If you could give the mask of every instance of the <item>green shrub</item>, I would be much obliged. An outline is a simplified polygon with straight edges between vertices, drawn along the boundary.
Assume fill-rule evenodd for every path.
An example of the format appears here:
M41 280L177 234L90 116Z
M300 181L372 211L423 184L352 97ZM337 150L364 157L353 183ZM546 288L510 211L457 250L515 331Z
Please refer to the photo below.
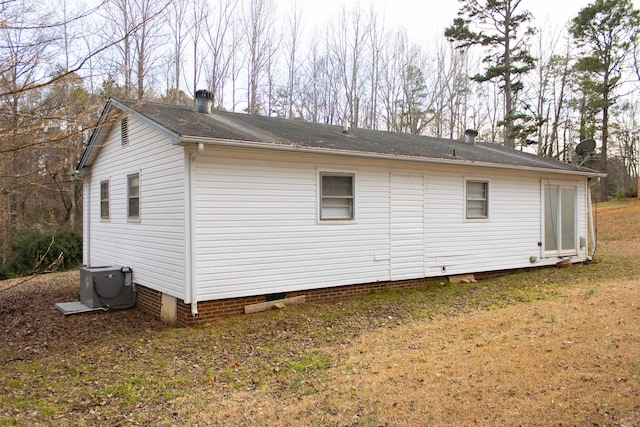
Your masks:
M80 234L66 229L59 229L42 232L34 231L25 233L17 237L16 242L12 250L12 256L5 265L5 274L12 277L22 276L34 273L40 273L65 270L73 268L81 264L82 258L82 238Z
M626 189L621 189L617 191L616 196L617 199L628 198L636 198L638 193L637 192L637 187L633 186Z

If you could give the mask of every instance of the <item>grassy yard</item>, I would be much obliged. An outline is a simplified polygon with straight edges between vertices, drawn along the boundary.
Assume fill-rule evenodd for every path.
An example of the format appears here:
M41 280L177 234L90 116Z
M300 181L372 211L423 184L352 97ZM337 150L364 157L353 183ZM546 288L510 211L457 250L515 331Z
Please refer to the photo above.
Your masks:
M636 203L613 204L597 208L599 246L593 263L561 269L532 270L474 284L436 284L418 291L378 293L340 304L291 306L283 310L230 318L201 328L171 329L136 310L65 317L53 310L53 303L78 299L78 272L41 276L21 284L16 281L0 281L0 425L94 426L251 425L286 426L551 425L640 426L640 205Z

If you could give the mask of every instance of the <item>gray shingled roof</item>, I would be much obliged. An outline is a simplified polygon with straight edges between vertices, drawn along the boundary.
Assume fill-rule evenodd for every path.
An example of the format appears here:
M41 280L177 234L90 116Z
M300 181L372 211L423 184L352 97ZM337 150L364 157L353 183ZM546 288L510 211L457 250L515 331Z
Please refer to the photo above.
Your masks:
M597 171L565 163L491 143L477 142L473 145L460 141L399 133L356 128L350 128L347 134L343 133L343 128L339 126L276 118L219 111L214 111L210 114L198 113L195 108L150 102L139 104L129 100L111 100L116 107L133 110L175 136L178 142L196 138L206 142L208 139L243 142L249 144L254 143L262 147L307 149L346 155L362 155L386 157L391 156L411 160L483 165L504 168L536 169L591 176L599 175ZM89 157L85 154L80 166L90 165Z

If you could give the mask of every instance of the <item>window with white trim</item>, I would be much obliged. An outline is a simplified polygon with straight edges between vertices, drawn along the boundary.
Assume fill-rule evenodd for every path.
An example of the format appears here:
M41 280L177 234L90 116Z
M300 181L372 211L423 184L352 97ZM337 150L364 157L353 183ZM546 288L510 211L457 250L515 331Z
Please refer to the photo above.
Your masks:
M337 220L352 220L356 217L354 215L355 189L355 174L351 173L327 172L320 172L320 220L326 221Z
M480 180L466 180L466 187L465 191L466 197L466 219L488 219L489 189L489 182Z
M100 215L101 219L109 219L109 181L100 181Z
M127 176L127 187L128 209L128 220L138 220L140 216L140 188L139 190L140 183L139 174L133 174Z

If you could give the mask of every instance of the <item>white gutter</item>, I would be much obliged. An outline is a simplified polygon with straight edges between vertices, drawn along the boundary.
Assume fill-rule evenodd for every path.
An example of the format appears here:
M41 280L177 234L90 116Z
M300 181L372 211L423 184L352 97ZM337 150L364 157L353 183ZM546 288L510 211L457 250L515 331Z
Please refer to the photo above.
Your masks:
M197 302L196 260L195 233L196 229L195 224L194 193L194 184L196 177L196 157L204 151L204 143L198 143L198 148L194 151L186 156L187 161L185 167L185 177L187 177L185 184L185 227L186 231L185 236L185 278L188 285L187 292L187 299L191 304L191 310L193 317L199 316Z
M215 146L232 148L255 149L315 154L334 155L387 160L396 160L409 161L423 163L453 165L462 165L516 170L520 170L549 173L550 172L568 175L587 176L606 176L606 174L598 173L591 173L539 167L497 164L498 163L479 162L463 160L455 160L419 157L413 156L376 153L345 150L341 150L286 144L274 142L262 142L231 140L212 138L189 136L180 136L180 144L205 144Z

